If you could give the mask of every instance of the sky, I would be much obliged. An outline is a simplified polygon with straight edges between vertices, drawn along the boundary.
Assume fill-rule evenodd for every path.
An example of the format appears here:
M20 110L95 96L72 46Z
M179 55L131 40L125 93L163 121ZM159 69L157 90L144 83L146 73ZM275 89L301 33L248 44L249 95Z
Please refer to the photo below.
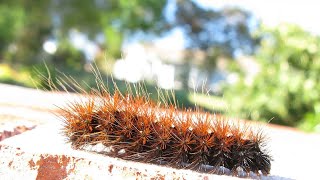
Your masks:
M262 20L265 25L274 26L280 23L286 22L295 24L299 25L306 30L319 35L320 33L320 24L318 23L320 18L319 8L320 2L316 0L270 0L266 1L262 0L193 0L205 7L221 8L225 6L237 6L249 11L253 13L257 17Z
M308 31L314 34L320 35L320 26L319 22L320 16L319 7L320 1L312 0L270 0L266 1L262 0L193 0L204 8L209 8L218 9L222 8L226 6L234 6L239 7L246 10L250 12L257 18L261 20L263 24L272 27L282 23L289 23L296 24ZM166 37L154 40L157 47L162 47L179 50L183 49L184 44L184 40L183 33L177 29L175 29ZM168 11L175 9L172 6L168 8ZM168 0L173 1L175 0Z

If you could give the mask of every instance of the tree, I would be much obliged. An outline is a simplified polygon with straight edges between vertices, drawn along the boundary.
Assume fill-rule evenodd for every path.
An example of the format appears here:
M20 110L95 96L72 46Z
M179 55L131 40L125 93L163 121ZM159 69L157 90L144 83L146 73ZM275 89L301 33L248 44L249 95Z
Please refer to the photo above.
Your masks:
M0 1L0 13L4 14L5 19L0 22L2 31L0 37L5 43L1 44L0 50L7 49L10 44L18 48L5 58L16 64L21 63L27 65L33 64L43 60L42 52L43 54L42 46L45 41L50 38L55 38L59 41L64 41L68 36L71 29L75 29L88 35L93 41L99 33L104 34L105 38L103 45L107 48L108 54L115 56L119 56L122 42L125 36L134 33L139 30L156 32L161 30L163 17L162 10L165 6L166 0L151 1L137 0L130 1L122 0L88 1L81 1L73 0L67 1L55 0L31 1L13 0L11 1Z
M254 20L250 13L237 8L226 8L219 10L210 9L201 7L193 1L189 0L178 0L175 15L176 18L173 26L182 28L186 34L187 40L187 48L190 50L203 50L206 54L206 59L203 65L203 67L209 71L215 70L216 59L220 56L223 56L233 58L236 53L241 51L244 54L252 54L259 42L259 38L253 36L251 32L258 28L254 26L250 27L250 23Z
M0 5L0 17L1 15L0 24L0 52L0 60L2 60L7 57L5 57L5 52L10 51L13 51L14 47L11 46L11 50L10 50L10 46L11 44L14 40L16 36L18 36L22 27L25 16L23 9L22 9L18 7L11 8L5 5Z
M258 120L270 121L274 123L292 126L297 126L307 130L319 131L320 121L320 54L319 50L320 46L320 38L309 33L294 25L282 25L274 29L262 29L261 32L263 39L258 52L254 57L260 65L261 69L258 75L257 74L251 83L245 83L244 77L235 85L227 88L225 95L230 104L230 108L233 112L242 113L243 117ZM248 114L243 114L245 112Z
M8 8L12 13L17 12L16 16L12 18L12 22L18 23L20 25L12 32L15 32L11 38L7 46L11 46L13 50L9 51L3 52L6 56L5 61L16 65L23 64L24 66L33 64L43 59L39 56L42 51L42 47L43 43L52 33L52 22L50 14L50 0L45 0L37 2L17 0L13 0L11 1L0 1L0 6ZM10 26L1 25L1 29L9 30Z
M125 39L137 33L155 37L169 31L174 28L178 27L183 29L186 34L187 40L187 48L192 52L199 49L204 52L206 57L201 67L210 73L215 70L216 59L221 56L233 57L235 53L241 51L249 54L254 51L258 39L251 36L252 28L248 26L251 21L251 15L244 11L233 8L229 8L220 10L208 9L200 6L193 1L189 0L181 0L171 1L176 3L176 8L173 21L168 20L165 16L164 10L169 1L165 0L150 1L140 0L109 0L89 1L67 0L69 1L57 0L28 1L18 0L5 1L0 0L0 5L8 9L4 13L9 15L3 19L8 23L14 23L17 25L2 25L0 20L1 29L5 32L0 35L0 40L4 40L5 43L1 44L0 50L6 62L13 64L17 67L29 68L36 64L42 64L44 59L50 62L56 66L69 67L78 66L72 70L79 70L79 64L83 66L85 62L83 55L79 50L71 47L72 43L68 42L71 30L76 30L87 35L90 40L98 42L100 47L109 56L108 59L116 59L121 57L121 47ZM47 39L52 39L56 40L58 47L56 54L52 55L45 53L42 46ZM185 58L192 60L194 54L191 54ZM21 17L13 13L21 14Z
M104 45L109 55L120 57L120 50L123 40L127 37L139 31L150 32L160 32L164 30L165 24L163 16L163 9L166 3L166 0L149 1L141 0L135 0L131 1L123 0L88 1L83 1L71 0L69 1L60 1L54 4L54 12L59 20L59 27L61 34L66 34L72 28L74 28L89 35L93 40L98 33L103 33L105 40Z
M167 0L148 1L142 0L135 0L131 1L123 0L82 1L72 0L67 1L57 0L44 0L39 2L16 0L11 1L0 1L0 5L5 7L9 10L19 9L19 13L23 15L23 21L16 19L12 22L20 22L19 29L19 33L11 35L11 40L7 44L13 43L17 48L17 52L11 53L11 59L19 62L24 61L33 63L42 58L41 56L43 42L50 38L56 38L60 41L64 41L68 36L71 29L75 29L88 35L91 40L95 40L99 34L104 34L104 42L100 45L104 47L109 55L116 57L120 56L120 50L123 40L133 34L140 32L155 34L160 34L176 27L183 28L188 38L188 49L199 49L206 52L208 61L205 63L214 65L214 58L220 55L233 56L235 51L241 50L246 53L251 53L256 45L256 39L251 37L251 31L248 25L251 17L250 13L234 8L229 8L221 10L205 9L194 2L190 0L176 0L175 21L169 22L165 17L164 10L166 6ZM17 32L15 31L10 31L10 26L2 26L9 32Z

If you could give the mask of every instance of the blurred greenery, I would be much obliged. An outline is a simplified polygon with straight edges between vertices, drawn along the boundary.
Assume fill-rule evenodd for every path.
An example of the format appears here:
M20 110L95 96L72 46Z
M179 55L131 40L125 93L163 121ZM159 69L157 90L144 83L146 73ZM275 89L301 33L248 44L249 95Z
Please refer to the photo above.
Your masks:
M186 35L190 56L186 60L193 60L193 50L205 51L206 57L202 67L211 73L215 67L215 61L220 56L233 56L234 51L241 49L245 51L252 52L258 41L251 36L249 25L252 16L244 10L233 8L218 10L203 8L191 0L183 0L175 1L159 0L155 1L135 0L131 1L123 0L79 1L75 0L63 1L52 0L34 1L13 0L9 1L0 0L0 12L1 16L0 25L0 61L9 65L18 72L22 69L32 71L34 65L45 63L65 67L69 67L70 71L83 71L85 64L89 61L82 51L74 47L70 38L72 32L79 32L99 47L100 55L94 57L97 64L102 66L107 58L110 62L121 57L121 49L123 42L133 37L140 40L159 37L176 28L182 29ZM43 44L48 41L56 42L57 48L56 53L50 54L43 49ZM169 16L165 12L170 3L175 3L176 8L172 9Z
M201 6L193 0L179 0L173 1L163 0L152 1L138 0L113 0L83 1L71 0L67 1L51 0L34 1L14 0L8 1L0 0L0 82L30 87L41 86L46 89L47 80L42 76L49 77L48 70L53 79L61 75L57 70L73 77L84 86L95 86L94 76L88 71L88 64L93 62L97 64L102 73L110 72L110 68L117 58L121 58L121 49L125 42L132 40L143 41L152 41L156 38L162 37L173 30L178 29L184 33L185 42L184 63L180 74L176 79L182 82L182 90L174 91L181 107L191 107L194 103L207 110L224 113L226 105L229 108L225 111L247 118L296 127L309 131L320 131L320 41L319 37L309 33L296 26L290 25L282 25L273 29L262 27L260 23L250 12L234 7L230 7L219 9L211 9ZM219 59L226 59L229 72L237 73L240 81L230 86L225 86L222 98L195 93L187 88L191 69L196 65L201 73L205 72L209 84L214 81L213 75L217 70L217 63ZM98 46L98 53L90 60L86 53L73 42L71 37L74 32L79 33ZM245 69L240 67L235 59L239 54L251 57L259 66L258 74L249 78ZM56 45L56 51L51 53L44 50L43 45L49 41ZM157 94L153 85L146 83L147 88L153 96ZM169 13L165 13L174 1L175 5ZM121 89L126 86L124 82L117 81ZM199 53L203 55L203 59L199 58ZM114 86L110 82L108 86Z
M21 72L16 71L6 64L0 64L0 82L10 84L24 86L30 87L34 87L34 85L32 81L30 81L29 71L19 71Z
M259 28L260 23L251 13L245 10L234 7L225 7L220 10L216 9L215 10L199 6L195 1L189 0L177 0L177 9L175 13L175 20L170 26L181 28L184 31L186 40L186 47L188 51L185 59L186 63L189 63L193 66L198 63L198 67L204 72L208 74L207 78L208 82L212 81L210 74L215 72L218 59L222 57L225 59L233 59L237 54L237 53L249 55L254 53L260 42L260 36L253 36L254 31ZM199 51L204 53L204 62L194 62L199 61L196 56L199 56Z
M192 93L189 93L188 95L188 99L194 104L200 107L204 110L217 113L225 113L227 109L227 104L223 98L213 95L196 92Z
M101 84L97 83L101 80L108 89L108 91L112 94L117 90L124 94L129 93L128 89L131 89L134 95L139 95L144 94L144 96L148 96L152 101L157 102L173 104L177 105L178 108L194 108L194 102L188 98L189 91L185 89L177 90L167 90L156 87L154 85L144 81L143 82L133 83L115 79L111 76L105 74L101 74L97 76L92 72L97 72L100 70L94 65L90 66L90 72L78 73L74 71L65 74L63 70L59 71L50 65L43 65L35 67L34 76L37 76L40 81L34 82L34 86L41 89L48 90L67 90L70 92L78 92L82 93L84 91L89 93L93 90L97 90ZM49 85L52 83L56 85L54 87ZM208 111L212 111L212 109L207 109ZM135 94L138 92L139 94Z
M95 59L97 64L102 64L106 57L110 61L120 57L120 50L125 37L127 37L139 31L158 33L165 27L162 11L167 0L149 1L140 0L128 1L109 0L103 1L78 1L74 0L66 1L47 0L39 1L32 1L16 0L8 1L0 0L0 63L4 65L6 70L1 73L0 82L22 85L30 87L34 87L32 81L41 81L34 72L35 67L42 70L44 67L44 63L53 65L55 69L59 69L72 74L87 74L84 69L90 60L86 58L84 52L74 46L71 41L70 36L71 31L75 31L83 33L90 40L98 45L101 50L106 52L107 57L101 56ZM49 40L56 42L57 50L52 55L43 50L43 44ZM20 80L19 76L26 77L24 76L32 77L28 80ZM102 41L98 39L99 35L103 35Z
M294 25L284 24L274 29L263 28L260 33L262 34L263 38L261 45L254 58L260 67L260 72L251 80L246 79L244 75L235 85L227 87L225 93L225 97L228 101L232 113L240 114L243 117L258 120L269 121L272 123L298 127L308 131L320 131L320 50L320 38L309 33Z

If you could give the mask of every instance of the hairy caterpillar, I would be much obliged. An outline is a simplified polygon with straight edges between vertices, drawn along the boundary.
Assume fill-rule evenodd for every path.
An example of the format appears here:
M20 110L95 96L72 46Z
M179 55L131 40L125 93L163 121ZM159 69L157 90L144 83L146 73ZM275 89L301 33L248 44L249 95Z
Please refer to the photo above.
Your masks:
M184 168L209 173L218 173L238 175L240 171L248 175L251 171L257 174L267 175L270 173L271 165L271 157L265 148L265 137L261 131L255 131L247 125L240 126L240 124L232 123L225 118L217 115L190 109L178 110L175 100L171 101L167 94L159 93L158 95L163 103L155 103L149 99L149 95L142 86L138 85L133 87L127 85L127 93L123 93L116 87L114 93L111 93L108 88L103 82L99 72L95 71L94 72L96 78L97 88L91 88L91 92L88 93L84 92L77 82L70 78L70 82L64 81L60 81L64 89L72 88L69 84L71 83L78 88L85 98L80 101L75 101L68 104L67 107L62 107L58 115L62 117L64 121L63 133L75 149L83 149L87 146L101 144L105 147L109 147L109 150L104 152L105 154L125 159L168 166L176 168ZM49 83L55 89L57 89L56 85Z

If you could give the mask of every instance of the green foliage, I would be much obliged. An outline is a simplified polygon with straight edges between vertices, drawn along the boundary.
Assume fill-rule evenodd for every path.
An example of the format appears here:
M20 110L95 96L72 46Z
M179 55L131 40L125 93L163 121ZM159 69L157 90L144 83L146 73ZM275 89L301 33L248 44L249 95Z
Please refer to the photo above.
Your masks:
M165 24L162 11L165 6L166 0L150 1L139 0L127 1L110 0L94 1L82 1L74 0L57 2L52 0L34 1L13 0L9 1L0 0L0 61L9 64L10 68L20 71L25 71L37 81L37 79L33 72L34 66L43 65L44 60L47 64L51 64L58 69L62 69L66 72L73 72L82 73L86 60L82 52L74 47L71 43L69 37L70 30L75 30L85 34L92 41L96 41L97 36L104 35L104 42L99 41L99 45L102 51L105 50L109 60L119 58L121 54L120 51L124 38L138 31L160 32L164 28L158 28ZM57 43L57 51L53 55L46 53L43 49L43 43L49 39L54 39ZM1 81L17 84L22 84L14 81L15 77L10 77L4 76Z
M37 2L26 1L18 0L13 0L11 1L0 1L0 6L8 9L8 14L1 16L6 18L11 17L10 21L14 24L16 28L12 31L8 44L5 44L7 51L3 52L5 56L3 60L8 63L15 65L15 69L18 66L28 66L43 60L40 56L42 52L42 44L51 33L52 28L50 10L49 12L50 0L45 0ZM0 23L0 29L3 29L5 31L11 31L10 27Z
M138 31L153 32L163 32L165 21L162 12L167 0L148 1L142 0L131 0L133 1L122 0L86 1L81 1L81 3L77 0L70 0L68 1L63 1L52 6L52 10L57 14L61 25L59 29L59 33L66 34L72 28L76 29L89 35L90 39L94 40L97 34L102 33L105 37L105 41L102 46L106 48L108 56L115 58L119 58L121 54L120 52L122 43L125 37L133 34Z
M296 126L308 131L320 131L320 42L320 38L302 30L299 27L291 25L282 25L275 29L264 29L260 32L264 37L260 48L255 57L260 67L260 72L255 76L251 82L243 76L235 85L228 87L225 93L225 97L229 101L231 112L235 112L242 115L242 117L258 120L270 121L273 123L292 126Z
M0 83L4 83L8 84L24 86L29 87L34 87L34 85L32 81L30 80L30 76L29 72L24 70L18 71L5 64L0 64Z
M22 9L18 7L14 7L12 8L5 5L0 5L0 43L0 59L4 58L5 57L1 57L1 54L8 50L10 44L15 38L15 37L19 35L19 31L22 27L25 16L23 9Z
M60 69L62 68L66 70L73 71L79 71L83 70L84 65L86 61L83 53L70 44L70 42L65 40L66 41L60 41L59 45L58 43L58 48L56 52L49 58L51 59L46 59L47 61L49 60L52 64L56 65L56 68Z
M108 55L114 57L120 57L121 55L120 51L123 39L123 37L121 33L114 28L112 27L106 27L104 31L104 34L107 40L106 41L106 48L108 52Z
M120 50L124 38L138 31L142 31L159 32L163 30L165 23L162 12L167 0L147 1L141 0L125 1L121 0L83 1L74 0L57 2L52 0L34 1L13 0L9 1L0 0L0 13L1 17L0 22L0 56L6 63L15 64L16 67L30 65L41 62L47 57L42 48L43 43L48 39L54 38L59 41L66 41L71 29L75 29L87 35L94 42L99 34L105 34L105 41L101 43L101 47L105 47L107 52L111 57L116 58L120 57ZM62 60L59 61L67 60L66 64L72 64L68 55L74 56L74 49L65 46L59 47L60 54L58 55Z
M59 14L62 28L63 31L68 31L72 27L83 31L89 34L93 37L97 32L101 32L101 28L111 26L117 28L122 32L127 32L139 30L147 31L150 30L155 31L163 22L164 24L162 11L166 3L166 0L151 1L139 0L134 0L130 1L124 0L112 0L90 1L69 0L56 3L52 6L53 10L54 11Z

